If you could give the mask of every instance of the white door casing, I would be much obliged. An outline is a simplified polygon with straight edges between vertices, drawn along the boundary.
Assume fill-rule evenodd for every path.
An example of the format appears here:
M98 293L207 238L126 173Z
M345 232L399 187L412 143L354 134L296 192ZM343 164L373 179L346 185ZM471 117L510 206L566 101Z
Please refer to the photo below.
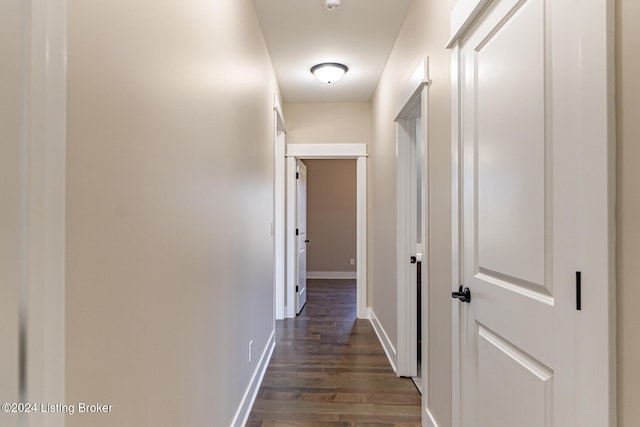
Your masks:
M296 234L297 246L296 244L297 260L296 304L296 314L300 313L306 302L306 280L307 270L306 266L307 254L307 245L308 241L306 232L307 226L307 169L305 164L300 160L298 160L296 173L297 199L296 203L297 207L296 217L297 219Z
M410 262L411 256L422 263L422 296L427 296L427 276L428 259L423 253L427 237L427 193L426 172L417 170L426 164L428 112L428 58L424 58L417 67L405 84L396 103L396 112L397 134L396 141L397 163L397 262L398 314L398 335L396 372L397 376L417 376L417 291L416 287L417 273L416 264ZM423 343L427 342L426 338L427 326L423 321ZM423 362L422 366L426 365L426 352L422 351Z
M0 274L2 294L0 306L0 339L0 403L23 402L64 402L64 376L65 226L66 64L66 0L27 1L20 2L3 2L0 8L0 32L3 42L3 62L0 66L0 110L2 115L0 161L3 178L0 190L2 205L0 209ZM65 414L19 413L0 413L0 424L10 426L64 426Z
M274 93L274 214L274 220L272 225L274 244L274 303L275 319L284 319L285 315L285 290L286 267L285 244L285 211L286 207L285 198L286 193L285 186L285 148L286 128L281 104L277 93Z
M296 238L295 234L296 216L296 193L295 176L297 159L355 159L357 180L356 200L357 210L356 216L357 240L356 267L357 297L357 317L363 319L368 318L366 280L367 282L367 211L366 207L367 177L367 161L366 144L326 144L287 144L286 149L286 240L286 285L283 293L285 300L284 314L286 318L295 317L295 312L296 252Z
M454 292L461 285L471 288L471 303L454 300L454 425L467 427L504 426L615 426L614 323L611 239L612 221L611 192L612 169L608 41L611 10L607 1L579 2L564 0L462 0L452 13L453 81L453 198ZM578 273L581 279L581 310L577 310Z
M4 2L0 7L0 36L3 41L3 61L0 65L0 107L2 123L0 127L0 167L3 177L0 187L0 265L0 279L2 294L0 301L0 382L0 403L21 401L24 397L24 379L20 374L24 369L24 346L20 342L24 337L24 291L25 287L23 266L26 260L24 243L26 231L24 221L26 196L23 183L25 174L24 159L28 145L22 128L23 114L27 101L23 81L25 73L22 53L28 47L23 26L29 23L28 19L15 19L21 17L23 6L18 2ZM9 427L18 427L20 419L18 414L0 413L0 423Z

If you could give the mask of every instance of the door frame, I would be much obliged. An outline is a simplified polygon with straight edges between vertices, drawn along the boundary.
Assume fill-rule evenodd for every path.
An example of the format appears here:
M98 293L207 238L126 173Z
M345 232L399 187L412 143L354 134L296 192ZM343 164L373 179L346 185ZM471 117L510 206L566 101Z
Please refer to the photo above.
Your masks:
M595 312L581 324L580 338L587 337L592 329L605 330L608 334L607 343L579 349L597 355L598 365L577 361L575 369L585 377L604 385L597 392L585 397L592 405L576 415L578 425L595 424L612 427L617 425L616 392L615 227L615 157L614 48L615 4L613 0L582 2L580 10L576 11L581 42L580 73L576 78L579 82L582 108L580 112L581 141L589 155L584 157L581 178L582 187L575 190L593 196L591 205L583 213L582 222L591 232L584 236L582 246L588 248L583 257L585 264L597 267L590 283L602 284L589 289L591 302L601 302L589 308ZM462 108L460 82L461 71L460 42L476 20L493 0L459 0L451 14L451 38L446 47L452 50L451 69L452 168L451 172L452 188L452 291L457 290L460 282L462 264L461 219L462 147L461 112ZM460 304L454 301L452 311L452 391L453 427L460 427L461 391L461 339L459 325L464 320Z
M286 149L286 278L285 283L276 283L276 286L284 286L282 293L284 300L284 318L295 318L295 278L297 273L296 257L295 225L296 211L296 187L295 182L296 160L313 159L356 159L357 188L356 192L357 218L357 248L356 257L357 307L357 317L361 319L368 319L367 306L367 166L366 144L287 144Z
M423 314L426 307L428 292L428 257L424 256L428 235L428 178L425 172L428 159L428 88L430 84L428 69L428 56L418 64L411 76L405 83L396 103L396 114L395 119L397 131L396 143L397 161L396 175L397 179L397 216L396 220L397 242L397 261L398 327L397 362L396 375L401 376L415 376L417 372L417 292L415 288L415 266L409 263L410 256L415 256L423 265L421 281L423 287L422 298ZM421 200L416 200L415 167L418 153L422 153L422 163L423 167ZM417 221L422 221L422 250L419 252L411 247L415 238ZM422 327L423 347L428 338L428 316L423 315ZM420 134L416 134L415 130L406 127L419 118L421 121ZM416 203L421 203L422 218L416 218ZM423 393L426 394L426 369L423 369ZM419 150L413 152L411 145L414 140ZM427 352L421 351L422 359L427 362Z
M286 165L285 161L286 141L286 128L282 106L278 94L274 92L274 203L273 214L274 220L272 224L273 247L274 277L274 309L275 319L285 319L285 298L284 294L286 275L285 237L286 231L285 217L286 207L285 173Z
M22 242L18 249L21 262L19 286L19 328L18 371L22 373L19 383L19 399L24 402L64 402L65 390L65 244L66 173L67 49L67 0L24 1L19 23L23 36L21 106L22 134L17 143L20 150L20 181L13 183L19 190L21 223L19 230ZM65 425L65 414L49 414L46 419L40 416L31 419L35 425L61 427Z

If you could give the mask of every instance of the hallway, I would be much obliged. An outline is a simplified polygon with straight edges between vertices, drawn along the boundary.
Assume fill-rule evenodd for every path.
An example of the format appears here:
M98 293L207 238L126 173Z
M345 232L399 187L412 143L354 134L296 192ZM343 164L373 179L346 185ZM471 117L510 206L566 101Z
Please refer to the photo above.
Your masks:
M11 0L1 3L0 125L0 284L0 403L36 402L55 405L97 404L113 407L112 413L0 413L0 427L84 427L325 426L524 427L637 427L640 416L640 311L633 305L640 297L640 143L640 25L640 0L240 0L153 2L142 0ZM301 269L292 259L296 252L295 168L295 159L355 161L357 247L334 252L336 265ZM412 258L421 263L422 398L404 375L413 374L413 315ZM296 273L305 270L328 278L357 277L357 308L351 281L310 281L308 306L295 318ZM345 73L340 80L322 80L313 73L335 63ZM346 181L334 174L318 191L347 188ZM309 227L306 231L316 249L322 239ZM344 3L335 11L325 6L332 1Z
M421 421L420 407L421 397L410 379L397 377L391 368L369 321L356 319L356 293L355 280L308 280L308 303L298 318L276 321L276 347L248 422L248 427L267 426L340 426L363 425L390 426L419 426Z

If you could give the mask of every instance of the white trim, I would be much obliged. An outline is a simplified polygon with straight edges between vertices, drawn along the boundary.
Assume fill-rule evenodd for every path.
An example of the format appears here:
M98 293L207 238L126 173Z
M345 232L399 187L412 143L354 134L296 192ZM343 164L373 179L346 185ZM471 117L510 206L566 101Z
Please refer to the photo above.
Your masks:
M615 137L615 47L615 4L613 0L581 2L577 14L580 18L580 75L576 76L580 84L580 120L581 126L580 144L584 152L578 154L583 163L580 181L583 187L576 190L596 197L584 198L592 203L583 210L582 221L589 233L584 237L582 258L584 264L583 277L591 277L591 283L601 285L588 288L591 295L583 294L583 302L593 314L582 317L580 335L580 353L596 355L590 363L582 363L579 367L581 378L588 378L604 387L585 389L584 401L589 402L576 417L578 425L600 425L617 426L616 323L615 196L616 160ZM606 330L607 342L590 339L596 330Z
M394 372L397 372L397 352L382 325L379 321L372 308L370 306L368 309L368 317L371 324L374 330Z
M413 114L409 111L419 99L415 98L420 96L420 91L424 85L428 85L430 83L429 76L429 58L425 57L416 68L411 76L405 83L400 95L397 99L395 111L395 120L405 118L413 118ZM418 102L417 106L419 109L420 105Z
M27 376L25 399L32 402L64 402L65 392L65 183L66 167L66 79L67 13L66 0L27 1L22 25L28 35L28 49L26 56L27 75L25 121L27 132L23 143L26 155L25 185L26 216L23 230L26 237L26 322L27 352L26 356ZM54 414L38 421L36 425L51 427L63 427L66 421L63 414Z
M241 427L245 426L247 422L262 382L275 348L275 329L271 334L263 351L259 362L256 367L231 424L232 427Z
M324 158L352 158L367 157L367 148L366 144L288 144L286 155L288 157L295 157L303 159Z
M420 63L404 86L396 106L397 115L395 120L397 132L396 142L397 164L396 236L397 244L397 324L398 330L397 375L402 376L417 376L417 305L417 291L415 285L417 277L416 266L408 262L411 256L421 257L423 250L419 250L416 234L418 221L421 222L421 246L426 249L428 240L427 226L428 222L428 175L426 169L428 162L428 81L428 56ZM428 346L428 325L427 306L422 298L424 316L422 320L423 342ZM420 201L416 195L418 171L417 167L418 156L422 156L421 191ZM428 363L423 362L422 380L425 385L423 394L427 394L428 376ZM423 295L428 294L427 274L422 274ZM421 260L424 272L428 271L428 256ZM417 218L417 203L421 203L422 218ZM423 351L422 355L426 362L428 353ZM420 122L419 130L417 126L418 118Z
M462 37L473 24L478 17L483 11L493 0L459 0L450 15L450 39L445 48L452 48L455 43Z
M357 238L356 266L357 282L357 314L358 318L367 318L367 161L366 157L358 157L357 162Z
M285 182L285 175L286 165L285 154L286 132L284 118L282 114L282 108L277 93L274 93L274 193L273 224L274 272L274 310L276 319L283 319L285 316L285 299L284 294L286 273L285 238L286 233L285 224L286 197Z
M422 348L421 346L421 373L423 406L428 409L430 393L430 368L429 349L431 344L429 332L430 328L429 317L430 297L430 287L429 274L431 253L428 251L430 239L429 229L430 225L429 217L430 209L429 198L430 186L429 175L430 149L429 130L430 126L429 117L429 92L427 84L423 92L422 101L422 120L420 134L422 140L423 166L422 183L422 242L417 249L419 251L417 259L421 259L421 307L422 311L421 320ZM427 413L431 416L430 412Z
M274 93L274 110L276 113L278 120L277 126L277 130L281 131L286 133L286 128L285 117L283 111L282 104L279 97L277 93Z
M366 144L287 144L287 178L286 182L287 194L286 224L286 256L287 261L286 274L286 288L283 294L285 298L285 317L291 318L295 317L295 279L296 275L295 250L296 246L295 235L296 201L295 171L297 159L356 159L357 188L356 192L357 218L357 247L356 260L357 300L357 318L367 318L367 193L367 163Z
M426 416L426 426L429 427L439 427L433 415L429 409L430 408L425 408Z
M353 271L307 271L307 279L357 279L357 272Z
M452 142L451 147L452 151L451 156L451 189L452 197L451 216L452 258L452 281L450 285L451 290L457 290L460 279L460 230L462 226L459 211L461 194L459 190L460 178L462 171L460 166L461 140L460 120L459 111L461 101L458 83L460 76L460 49L457 43L452 47L451 80L451 134ZM460 415L461 411L460 404L462 400L461 375L461 353L459 327L461 320L460 304L453 304L452 309L452 426L460 427Z

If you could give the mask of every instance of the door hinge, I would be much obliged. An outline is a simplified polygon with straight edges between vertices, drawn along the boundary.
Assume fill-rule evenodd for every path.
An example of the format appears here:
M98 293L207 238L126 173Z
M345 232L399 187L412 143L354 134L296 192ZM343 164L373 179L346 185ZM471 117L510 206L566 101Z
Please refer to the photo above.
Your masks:
M296 293L299 292L299 288L300 287L296 286Z
M299 179L299 174L300 173L296 172L296 179Z
M576 272L576 310L581 311L581 272L577 271L579 272Z
M296 236L299 235L299 230L300 229L296 228Z

